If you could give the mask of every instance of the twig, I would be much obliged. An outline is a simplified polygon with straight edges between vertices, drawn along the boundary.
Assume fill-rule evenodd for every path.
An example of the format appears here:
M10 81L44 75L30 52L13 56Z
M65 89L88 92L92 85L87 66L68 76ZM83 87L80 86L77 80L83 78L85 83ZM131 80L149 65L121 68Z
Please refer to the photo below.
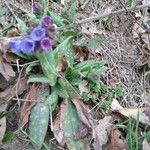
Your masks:
M100 15L99 15L92 17L87 18L75 23L72 23L68 25L62 26L57 28L58 32L60 30L62 30L70 28L76 27L82 24L92 22L93 21L102 19L109 16L119 15L123 13L126 13L128 11L135 10L139 10L145 8L150 7L150 4L146 5L136 6L130 8L122 9L108 13L107 13Z

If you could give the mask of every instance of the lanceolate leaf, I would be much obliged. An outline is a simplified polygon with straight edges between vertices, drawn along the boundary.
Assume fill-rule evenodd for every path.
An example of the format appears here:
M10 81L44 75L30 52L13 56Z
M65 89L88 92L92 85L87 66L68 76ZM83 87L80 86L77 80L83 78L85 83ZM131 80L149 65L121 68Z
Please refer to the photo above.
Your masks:
M48 11L47 14L48 15L51 17L55 25L56 24L58 26L66 25L64 24L68 22L69 21L58 16L51 11Z
M72 36L71 36L69 37L60 44L59 44L55 50L54 51L54 57L57 64L57 66L59 62L62 55L63 53L65 56L69 67L72 67L73 65L74 60L74 56L72 48Z
M37 103L33 108L31 111L29 126L29 136L33 145L34 146L36 150L40 150L43 144L44 140L47 130L49 119L49 106L45 103L44 102L49 94L49 90L48 88L44 89L39 88L37 91L36 97L37 101ZM43 101L43 103L41 102L38 101Z
M58 82L57 82L54 88L54 89L61 98L68 98L69 96L65 88Z
M70 97L70 98L75 99L80 99L81 97L75 89L65 77L61 77L59 80L59 82L63 87L64 88L65 88L67 92Z
M41 65L42 68L45 75L49 80L49 84L52 86L54 86L56 82L57 76L55 64L54 62L55 62L53 53L48 52L45 52L41 53L37 53L36 55L40 61Z
M47 100L49 107L50 105L51 111L54 111L57 105L58 101L58 95L56 91L54 91L51 93L52 94L48 96Z
M18 18L17 19L19 31L23 32L21 33L26 33L28 29L28 28L23 20L22 20Z
M88 61L84 61L76 65L75 68L81 75L86 76L90 73L95 72L101 70L99 71L104 72L106 69L105 63L106 65L106 63L102 61L94 60L86 60Z
M44 75L37 74L35 75L30 75L28 80L27 83L37 83L35 82L40 83L48 83L49 85L50 82L48 78Z
M67 104L68 103L64 122L63 126L64 134L65 137L70 138L72 137L72 139L74 135L77 131L81 121L80 120L76 110L70 99L68 99L68 100Z

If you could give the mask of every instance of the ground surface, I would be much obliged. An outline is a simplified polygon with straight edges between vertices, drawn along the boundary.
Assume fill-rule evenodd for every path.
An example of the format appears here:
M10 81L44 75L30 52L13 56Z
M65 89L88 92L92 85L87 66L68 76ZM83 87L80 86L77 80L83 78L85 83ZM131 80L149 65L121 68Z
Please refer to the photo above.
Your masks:
M150 58L149 37L147 40L147 34L143 35L143 30L147 30L143 24L148 24L150 13L142 11L134 11L119 15L111 17L107 17L102 20L97 20L93 22L83 24L77 31L82 33L82 35L76 39L76 45L79 45L81 41L87 38L94 38L98 36L102 39L96 47L89 46L89 58L105 60L108 64L108 70L105 76L105 81L109 87L120 87L124 88L125 92L123 96L118 99L119 102L122 107L141 107L150 106L149 66L148 66ZM19 0L14 2L14 0L0 0L0 30L1 36L5 36L7 32L11 26L16 26L16 21L15 16L20 17L24 20L28 20L27 12L31 12L31 1L27 0ZM107 2L100 0L91 0L86 2L82 0L78 5L75 21L83 18L90 17L97 14L114 11L119 9L123 9L127 5L121 0L112 0ZM30 149L27 141L23 135L18 131L18 115L19 105L16 101L10 102L11 96L8 100L8 104L13 110L11 115L7 119L7 130L15 132L15 138L11 144L0 145L0 150L25 150ZM69 4L69 0L68 0L68 4L65 0L65 6L61 5L62 1L51 2L49 7L54 13L60 14L62 9ZM14 80L11 82L4 82L2 75L0 78L1 83L0 84L0 88L1 92L3 92L14 84ZM99 116L97 108L94 112L95 116ZM12 63L17 71L16 63ZM142 6L142 0L138 3ZM66 9L64 14L68 15ZM146 15L146 21L143 19ZM59 146L55 148L60 150ZM144 29L140 29L142 25ZM23 97L24 94L20 96ZM91 110L93 108L90 106ZM2 104L1 100L0 104Z

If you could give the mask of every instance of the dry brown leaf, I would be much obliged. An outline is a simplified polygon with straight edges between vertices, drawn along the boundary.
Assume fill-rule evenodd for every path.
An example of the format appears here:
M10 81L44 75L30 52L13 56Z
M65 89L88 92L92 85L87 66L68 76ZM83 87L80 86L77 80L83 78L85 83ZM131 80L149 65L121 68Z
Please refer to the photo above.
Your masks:
M131 117L135 119L138 119L138 113L139 115L139 122L145 125L149 125L150 127L150 107L145 107L147 108L127 108L115 110L110 111L110 113L113 113L115 115L120 115L120 117Z
M63 72L66 68L67 67L67 63L64 56L62 56L58 65L57 68L56 68L58 73L59 73Z
M17 95L15 94L19 95L23 93L24 91L28 89L27 83L27 79L23 77L23 78L20 79L18 83L16 83L17 81L17 79L14 85L12 85L8 88L2 92L0 92L0 100L2 100L6 102L10 100L14 97Z
M111 104L111 108L112 110L119 109L123 109L123 108L116 99L113 99L112 103Z
M28 121L28 119L30 112L30 111L33 106L35 102L36 90L35 84L33 84L30 88L28 94L26 96L25 100L22 105L20 109L20 112L19 123L22 128Z
M1 143L6 130L6 117L4 117L0 119L0 143Z
M87 49L85 48L79 48L78 46L74 45L73 48L74 54L74 58L76 62L82 62L83 60L87 60L88 58L88 53L89 53Z
M0 57L0 73L4 76L7 81L11 79L10 78L15 76L15 71L14 73L12 66L8 63L3 61L5 60L2 58L2 54Z
M88 107L89 106L86 106L81 100L77 100L76 99L72 100L77 110L77 112L81 120L85 125L91 129L93 129L95 126L96 122L92 116Z
M6 37L15 37L20 35L19 32L17 28L13 28L7 32Z
M94 142L93 144L94 150L102 150L102 146L106 145L108 141L108 131L110 130L111 124L111 120L112 120L111 116L105 116L105 118L104 118L100 120L99 120L98 124L95 128Z
M9 48L9 44L10 38L0 38L0 51L2 54L6 54L6 52L7 52Z
M113 125L112 124L110 134L107 147L106 150L125 150L126 149L126 145L125 144L122 136L119 130Z
M144 139L142 144L143 146L142 145L142 150L150 150L150 143L145 139Z

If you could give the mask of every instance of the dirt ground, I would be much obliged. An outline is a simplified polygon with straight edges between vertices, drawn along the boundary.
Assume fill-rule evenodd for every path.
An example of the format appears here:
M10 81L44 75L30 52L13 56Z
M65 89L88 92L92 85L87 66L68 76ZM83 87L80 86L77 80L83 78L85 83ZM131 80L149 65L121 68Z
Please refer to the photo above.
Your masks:
M147 35L145 32L145 37L143 36L143 30L148 31L143 25L143 23L148 23L150 14L148 10L146 14L144 11L137 11L127 12L123 14L114 16L111 21L104 26L104 22L108 21L108 17L102 20L96 20L96 21L84 24L78 29L83 35L76 40L76 45L80 44L80 41L86 38L86 36L93 38L98 36L104 40L95 47L90 47L89 54L89 58L100 59L105 60L108 64L108 70L105 76L106 82L111 87L118 86L124 88L125 92L123 96L119 101L120 105L124 107L141 107L150 106L150 85L149 78L150 73L149 69L150 51L147 41ZM26 12L31 10L31 1L27 0L19 0L14 2L14 0L0 0L0 11L2 7L4 14L0 21L0 30L1 35L5 35L5 33L10 26L14 26L16 23L15 16L20 17L23 19L28 19ZM14 106L12 113L8 116L7 121L7 130L15 132L15 137L12 143L6 144L0 146L0 150L31 150L29 143L23 135L18 131L18 113L19 107L17 102L13 101L7 105ZM116 0L105 1L95 0L90 0L87 4L85 3L79 4L77 21L81 16L84 18L89 17L96 14L100 14L104 12L115 11L115 10L124 8L123 4ZM50 3L50 9L56 13L60 15L60 8L65 7L62 5L60 5L60 1L54 1ZM7 88L11 85L11 82L2 82L0 86L1 92ZM144 21L144 14L149 18L145 21ZM140 26L143 26L144 29L142 30ZM134 36L137 32L138 37ZM133 29L137 26L136 30ZM4 79L0 79L1 81Z

